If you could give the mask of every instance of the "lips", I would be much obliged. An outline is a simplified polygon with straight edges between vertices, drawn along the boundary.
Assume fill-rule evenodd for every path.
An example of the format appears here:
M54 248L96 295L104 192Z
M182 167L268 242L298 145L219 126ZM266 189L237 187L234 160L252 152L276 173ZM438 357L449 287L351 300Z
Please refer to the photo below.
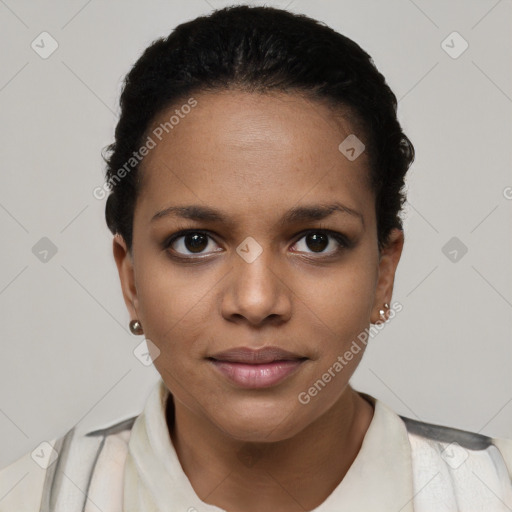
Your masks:
M215 354L208 358L213 360L220 361L235 363L254 364L261 364L270 363L276 361L293 361L306 359L305 357L282 349L278 347L269 346L258 349L253 349L246 347L239 347Z
M276 385L299 369L307 358L297 354L275 347L266 347L256 350L245 347L240 347L215 354L207 358L218 372L238 387L255 389L266 388Z

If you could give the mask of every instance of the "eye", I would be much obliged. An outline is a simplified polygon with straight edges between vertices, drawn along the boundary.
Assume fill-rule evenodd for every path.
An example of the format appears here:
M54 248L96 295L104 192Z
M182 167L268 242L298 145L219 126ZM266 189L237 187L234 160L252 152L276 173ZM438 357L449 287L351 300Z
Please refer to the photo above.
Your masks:
M168 239L164 244L164 249L172 248L172 250L180 255L187 257L199 254L205 254L205 249L212 245L209 241L214 241L208 233L200 231L188 231L177 233ZM218 251L210 251L214 253Z
M321 230L309 231L300 239L296 243L299 247L298 252L309 252L299 248L302 247L309 248L313 253L328 254L332 255L337 253L343 249L350 246L348 239L340 233ZM331 250L325 251L325 249L331 247Z
M171 249L175 257L192 258L197 255L201 256L205 256L210 253L222 251L224 249L211 247L217 245L210 234L204 231L182 230L169 237L163 244L163 249L167 250ZM293 252L317 253L323 255L334 255L344 249L349 248L351 244L348 238L344 235L340 233L327 230L310 230L295 243L293 247L299 246Z

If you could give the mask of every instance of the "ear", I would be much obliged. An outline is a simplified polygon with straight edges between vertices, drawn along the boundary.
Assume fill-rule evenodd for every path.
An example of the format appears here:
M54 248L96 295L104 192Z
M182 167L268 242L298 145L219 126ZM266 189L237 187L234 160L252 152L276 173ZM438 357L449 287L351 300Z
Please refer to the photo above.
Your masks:
M113 254L117 267L122 289L123 297L131 318L132 319L138 319L139 317L137 313L138 301L134 275L133 258L123 238L120 234L115 234L113 241Z
M404 234L402 229L394 228L391 232L386 245L381 251L379 262L379 275L375 293L375 297L371 317L371 323L378 323L383 321L378 310L385 309L384 320L386 320L389 309L383 307L385 303L390 304L392 296L395 274L402 252L404 241Z

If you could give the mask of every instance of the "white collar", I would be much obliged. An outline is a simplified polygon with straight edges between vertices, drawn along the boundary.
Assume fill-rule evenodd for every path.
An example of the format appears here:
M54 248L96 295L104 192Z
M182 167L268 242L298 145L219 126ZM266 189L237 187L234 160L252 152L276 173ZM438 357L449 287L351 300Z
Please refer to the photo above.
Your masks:
M382 512L413 512L413 492L411 450L405 425L398 415L381 402L368 395L361 393L374 404L374 415L364 438L360 451L343 479L325 501L311 512L330 512L348 509L352 512L367 512L371 510ZM182 468L170 437L166 420L166 405L169 393L164 381L160 378L148 398L144 410L137 418L132 427L124 473L124 497L123 512L172 512L178 510L195 510L199 512L226 512L221 508L202 502L195 492Z

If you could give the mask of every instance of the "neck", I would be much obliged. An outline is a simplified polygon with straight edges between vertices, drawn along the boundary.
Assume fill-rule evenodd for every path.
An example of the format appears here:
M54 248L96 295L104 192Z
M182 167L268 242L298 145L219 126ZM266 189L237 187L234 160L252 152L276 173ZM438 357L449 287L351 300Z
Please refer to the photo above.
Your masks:
M200 500L230 511L251 512L269 507L285 512L289 510L312 510L321 504L340 483L356 457L373 415L373 406L348 385L339 400L324 414L294 437L282 441L270 443L248 443L231 438L219 429L198 417L170 396L168 403L167 418L172 441L183 469Z

